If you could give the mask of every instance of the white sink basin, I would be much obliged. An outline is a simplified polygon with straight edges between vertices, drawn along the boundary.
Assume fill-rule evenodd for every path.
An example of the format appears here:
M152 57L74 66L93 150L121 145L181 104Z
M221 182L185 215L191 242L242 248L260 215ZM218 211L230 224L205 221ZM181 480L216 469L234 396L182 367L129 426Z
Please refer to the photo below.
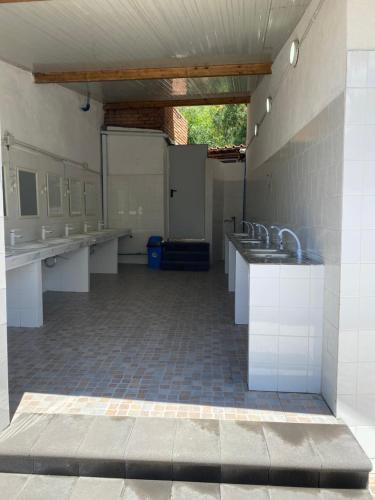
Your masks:
M273 248L268 249L266 248L254 248L246 250L254 254L265 253L276 253L278 252L283 253L278 250L279 249Z
M284 259L289 258L292 256L290 254L286 253L280 253L258 252L256 253L255 253L250 254L254 257L264 259Z
M10 247L6 250L11 251L18 251L33 250L37 250L45 248L48 246L46 243L31 242L27 243L26 241L26 243L18 244L14 247Z
M57 244L66 243L70 240L67 238L50 238L46 240L45 239L45 243L49 245L50 244Z
M73 235L68 235L70 236L66 239L75 239L90 238L94 235L92 234L71 234Z

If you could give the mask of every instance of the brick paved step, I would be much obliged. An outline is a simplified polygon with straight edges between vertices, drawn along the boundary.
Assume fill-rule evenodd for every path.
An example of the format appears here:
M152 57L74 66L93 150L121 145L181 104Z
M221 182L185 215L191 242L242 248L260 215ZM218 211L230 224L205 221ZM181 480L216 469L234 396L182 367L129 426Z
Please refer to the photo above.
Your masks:
M312 488L308 489L295 487L279 487L202 483L122 479L36 475L0 474L0 484L1 498L8 500L28 500L32 499L45 500L145 500L153 499L158 500L294 500L309 500L313 498L319 500L371 500L370 492L363 490L342 490L334 489L328 490Z
M67 415L23 414L13 420L9 427L0 434L0 472L31 474L186 481L213 483L260 484L280 486L366 489L371 463L347 427L343 425L251 422L156 418L104 417Z

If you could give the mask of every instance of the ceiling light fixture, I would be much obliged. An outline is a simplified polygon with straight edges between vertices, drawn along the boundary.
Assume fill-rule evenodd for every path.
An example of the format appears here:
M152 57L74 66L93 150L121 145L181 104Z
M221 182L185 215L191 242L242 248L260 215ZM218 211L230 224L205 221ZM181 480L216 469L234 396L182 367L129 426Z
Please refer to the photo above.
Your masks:
M294 39L291 45L290 49L289 60L290 64L294 67L297 65L299 56L300 43L298 39Z
M269 114L271 110L272 106L272 97L268 96L270 97L267 97L266 102L266 110L267 114Z

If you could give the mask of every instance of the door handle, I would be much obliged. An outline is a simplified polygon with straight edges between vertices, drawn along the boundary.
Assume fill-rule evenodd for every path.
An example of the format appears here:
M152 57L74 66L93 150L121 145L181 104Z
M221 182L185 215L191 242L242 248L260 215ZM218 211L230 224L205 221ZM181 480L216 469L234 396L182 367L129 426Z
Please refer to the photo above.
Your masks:
M170 197L173 198L174 197L174 193L178 191L175 189L170 189Z

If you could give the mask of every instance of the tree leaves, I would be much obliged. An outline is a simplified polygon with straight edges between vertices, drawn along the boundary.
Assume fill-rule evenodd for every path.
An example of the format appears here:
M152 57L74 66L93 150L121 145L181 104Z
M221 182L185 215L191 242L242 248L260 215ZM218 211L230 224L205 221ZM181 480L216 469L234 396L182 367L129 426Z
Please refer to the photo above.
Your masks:
M246 140L247 116L247 105L229 104L227 105L197 106L189 107L182 107L178 109L188 122L189 128L188 140L189 144L208 144L209 147L221 147L245 144Z

